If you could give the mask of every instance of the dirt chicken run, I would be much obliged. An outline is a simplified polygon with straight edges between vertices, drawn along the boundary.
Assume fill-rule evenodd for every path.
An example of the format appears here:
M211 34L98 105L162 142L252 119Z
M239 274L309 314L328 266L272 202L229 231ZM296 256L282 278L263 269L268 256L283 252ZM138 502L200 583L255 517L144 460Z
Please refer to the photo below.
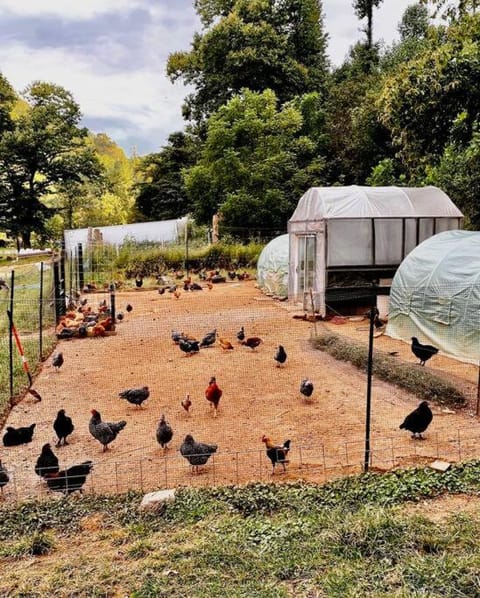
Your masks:
M4 490L6 500L50 492L34 473L34 464L43 444L50 442L63 468L89 459L95 464L84 490L106 492L194 485L245 483L252 480L272 480L271 465L262 442L264 434L281 444L288 439L292 441L285 474L279 467L272 479L283 481L301 479L318 481L359 470L363 461L366 381L364 373L311 347L309 340L316 326L327 326L336 332L367 342L368 323L348 322L341 326L293 319L293 307L263 296L252 281L228 282L198 291L181 292L178 296L145 289L117 292L116 301L118 311L129 303L134 307L116 327L116 334L106 337L63 340L57 347L64 355L64 364L58 373L48 358L33 385L44 399L38 403L30 394L14 407L4 426L37 425L31 444L0 449L0 457L11 473L11 481ZM372 467L384 469L436 458L457 459L476 455L480 426L468 408L455 412L431 405L435 416L424 441L415 441L398 427L406 415L420 403L417 398L385 382L374 380L372 411ZM201 472L195 475L178 450L187 433L199 441L218 445L218 450ZM474 394L477 369L437 354L426 367L455 376L462 388ZM97 409L105 421L128 421L107 452L89 433L90 410ZM199 339L212 330L234 346L226 351L218 341L188 357L171 339L172 329ZM72 418L75 426L68 445L57 448L52 423L61 408ZM418 367L408 344L382 336L375 339L376 348L398 352L398 358ZM150 389L150 397L140 408L119 398L119 393L125 389L146 386ZM156 428L163 413L175 433L166 451L156 441ZM205 389L213 376L222 391L216 418L205 396ZM247 336L263 339L256 349L240 344L235 335L242 325ZM299 392L300 382L307 377L313 381L315 389L308 402ZM284 347L288 357L281 367L273 358L279 344ZM188 393L193 404L188 412L180 404ZM94 305L104 298L91 293L87 300Z

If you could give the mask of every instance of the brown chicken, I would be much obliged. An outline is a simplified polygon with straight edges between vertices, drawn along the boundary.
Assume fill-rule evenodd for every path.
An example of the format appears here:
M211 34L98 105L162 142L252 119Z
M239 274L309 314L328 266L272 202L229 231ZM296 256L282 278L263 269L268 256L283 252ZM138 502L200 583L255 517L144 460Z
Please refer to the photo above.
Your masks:
M210 380L209 384L205 392L206 399L210 402L211 405L214 409L214 417L217 417L217 413L219 402L223 392L218 386L216 382L216 378L213 376Z
M192 404L192 402L189 394L186 394L186 396L181 402L181 404L185 411L189 414L189 411Z
M234 348L232 344L232 343L227 340L220 337L219 338L219 343L223 350L233 350Z
M242 341L241 344L247 346L253 350L254 350L263 342L261 338L257 337L248 337L248 338Z

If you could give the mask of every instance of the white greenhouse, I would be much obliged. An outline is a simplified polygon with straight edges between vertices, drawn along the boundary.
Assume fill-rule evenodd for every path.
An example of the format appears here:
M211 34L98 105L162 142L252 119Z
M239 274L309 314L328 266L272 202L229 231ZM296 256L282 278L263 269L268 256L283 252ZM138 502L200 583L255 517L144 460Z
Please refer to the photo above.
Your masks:
M264 292L279 298L286 298L288 294L289 257L289 235L285 234L277 237L270 241L263 249L257 261L257 284Z
M401 264L392 282L389 309L389 318L386 333L390 336L410 342L412 336L417 337L421 343L433 344L446 354L462 360L477 363L480 359L480 232L474 232L457 230L438 234L423 242L410 253Z
M329 303L335 301L335 287L340 288L343 296L348 296L349 280L355 277L365 281L364 290L383 279L391 279L403 259L421 242L440 232L462 228L463 215L443 191L435 187L414 188L349 186L345 187L311 188L302 196L288 224L289 240L289 299L307 306L312 290L316 310L324 316ZM356 286L352 295L359 293L361 286Z

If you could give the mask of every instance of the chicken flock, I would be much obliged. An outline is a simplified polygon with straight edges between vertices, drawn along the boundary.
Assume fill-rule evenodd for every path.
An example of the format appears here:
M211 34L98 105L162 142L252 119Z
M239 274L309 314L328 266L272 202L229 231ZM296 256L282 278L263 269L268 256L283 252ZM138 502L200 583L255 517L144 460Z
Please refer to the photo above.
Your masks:
M44 481L48 489L68 495L76 491L82 492L88 477L94 468L94 461L88 460L66 467L61 467L59 460L53 451L51 444L47 442L43 446L34 466L35 474ZM171 330L171 339L186 357L190 357L217 344L225 351L234 351L234 343L218 334L217 329L213 329L198 339L188 334L175 330ZM190 432L184 438L178 450L191 467L191 473L199 473L218 449L217 443L196 440ZM102 445L102 452L108 451L111 445L128 424L125 420L109 422L103 420L99 411L92 408L88 425L89 434ZM412 432L412 439L424 440L423 434L432 422L433 414L427 402L423 400L416 409L407 415L398 428ZM274 442L270 436L264 434L259 439L265 446L266 455L272 466L272 476L279 465L285 473L292 441L288 439L280 443ZM67 439L73 434L76 427L64 409L60 409L52 425L57 438L56 449L70 444ZM32 442L36 423L17 428L8 426L3 437L3 446L10 447ZM150 396L150 389L147 385L120 391L118 397L141 410ZM204 393L214 418L218 417L223 391L218 384L216 376L211 376ZM163 412L154 433L157 441L163 451L167 451L174 435L174 430ZM439 351L435 346L420 344L417 338L412 337L411 352L419 359L422 366ZM236 344L254 353L263 342L259 336L249 336L242 325L236 334ZM299 393L306 402L311 401L314 391L314 383L307 377L300 380ZM286 367L288 356L285 347L279 343L272 357L276 367ZM0 491L3 496L4 487L9 483L11 475L5 464L0 459ZM55 352L52 357L52 366L58 375L64 363L63 352ZM189 393L179 403L186 416L190 417L192 402ZM70 326L64 322L57 331L57 337L64 338L58 332ZM136 277L136 287L142 287L143 277ZM188 290L196 290L194 284L188 281ZM125 309L128 314L133 308L129 303ZM118 320L122 320L125 316L120 311ZM109 314L105 308L102 313ZM80 309L78 313L85 314Z

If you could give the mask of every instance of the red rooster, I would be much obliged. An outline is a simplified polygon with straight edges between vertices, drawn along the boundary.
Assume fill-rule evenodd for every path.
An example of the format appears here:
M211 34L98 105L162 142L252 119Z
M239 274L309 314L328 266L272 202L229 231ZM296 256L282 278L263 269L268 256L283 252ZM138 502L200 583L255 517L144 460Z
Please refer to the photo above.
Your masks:
M209 384L205 391L206 398L214 409L214 417L217 417L217 411L219 402L223 392L216 383L216 379L213 375L210 380Z

